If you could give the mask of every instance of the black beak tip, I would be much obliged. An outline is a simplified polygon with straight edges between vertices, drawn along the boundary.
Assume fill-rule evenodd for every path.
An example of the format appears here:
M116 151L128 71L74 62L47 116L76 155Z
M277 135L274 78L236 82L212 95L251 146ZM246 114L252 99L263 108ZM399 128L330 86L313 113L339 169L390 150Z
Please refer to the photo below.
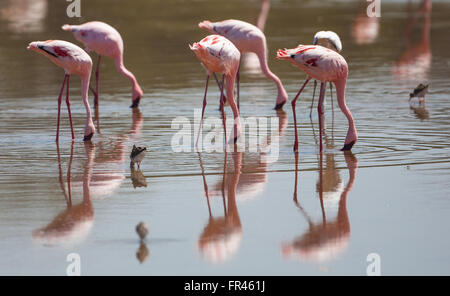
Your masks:
M137 108L139 105L140 101L140 97L139 97L135 99L130 106L130 108Z
M94 133L92 133L86 136L84 136L83 141L90 141L92 138Z
M355 143L357 141L353 141L349 143L344 145L344 147L340 150L343 151L350 151Z
M286 102L285 100L284 102L277 104L276 105L274 109L274 110L278 110L282 109L284 105Z

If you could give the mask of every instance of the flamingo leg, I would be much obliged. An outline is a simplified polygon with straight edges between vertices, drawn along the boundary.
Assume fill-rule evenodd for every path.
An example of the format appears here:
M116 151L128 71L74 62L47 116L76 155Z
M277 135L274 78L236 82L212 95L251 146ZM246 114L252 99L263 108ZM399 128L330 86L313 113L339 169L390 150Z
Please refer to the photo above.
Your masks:
M310 108L310 118L312 118L312 112L314 100L315 94L317 83L316 79L315 81L314 79L314 85L313 96Z
M294 123L295 132L295 136L294 151L297 152L298 150L298 135L297 128L296 113L295 108L296 104L296 100L297 100L300 94L303 90L311 78L308 76L303 85L291 103L293 111Z
M332 117L332 138L334 141L334 111L333 94L333 89L332 84L330 81L330 85L331 101Z
M220 91L222 92L223 88L223 83L221 84L218 79L216 74L214 72L213 75L218 86ZM224 102L226 101L226 97L224 94L223 98Z
M59 131L60 119L60 115L61 103L62 95L66 81L68 77L68 75L66 74L63 82L62 85L58 98L58 113L57 124L56 141L57 143L59 140Z
M207 104L206 97L207 99L207 95L208 85L210 76L208 73L207 75L205 89L204 97L203 101L202 112L201 119L198 131L198 133L196 141L196 147L198 147L198 143L199 137L202 127L204 115L205 108Z
M318 107L319 127L319 133L320 149L320 153L322 153L323 149L322 139L323 129L323 104L326 86L326 82L321 82L320 94L319 99Z
M95 75L96 77L96 87L95 91L91 88L90 88L93 93L94 93L94 107L96 107L98 106L99 92L99 72L101 59L101 55L98 55L98 59L97 64Z
M226 116L224 110L224 105L225 101L224 96L224 92L223 87L222 88L221 90L220 103L220 108L222 116L223 124L224 127L225 143L227 143L226 128ZM222 87L223 86L224 86L224 82L225 74L222 75Z
M239 111L240 109L240 63L239 66L236 77L237 83L237 105Z
M72 119L70 106L69 91L69 80L70 76L68 74L67 78L66 97L66 104L68 112L70 125L71 129L72 142L74 139L74 135Z

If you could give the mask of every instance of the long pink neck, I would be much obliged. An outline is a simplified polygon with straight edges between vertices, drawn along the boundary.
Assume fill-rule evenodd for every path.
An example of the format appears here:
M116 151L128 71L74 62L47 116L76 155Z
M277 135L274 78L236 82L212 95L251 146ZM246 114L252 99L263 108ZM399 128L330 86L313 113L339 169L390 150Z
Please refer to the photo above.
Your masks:
M337 94L337 98L339 107L346 117L349 125L347 135L345 140L345 144L349 144L351 142L356 141L358 137L353 117L350 111L346 105L345 98L346 78L343 78L336 81L335 80L335 85Z
M123 55L118 56L120 57L115 58L115 63L118 70L122 75L126 77L131 81L133 89L133 91L139 89L140 87L135 77L132 72L131 72L124 66L123 59Z
M92 124L93 127L93 124L90 105L88 99L89 86L90 76L90 72L86 75L81 77L82 94L82 98L86 111L86 119L85 132L85 136L88 135L88 127Z
M278 94L277 103L279 103L287 99L287 94L282 84L280 79L273 73L271 71L268 66L267 61L267 51L266 42L264 39L263 44L263 48L262 48L256 52L255 53L257 54L260 64L262 72L269 78L274 81L276 85L278 90Z

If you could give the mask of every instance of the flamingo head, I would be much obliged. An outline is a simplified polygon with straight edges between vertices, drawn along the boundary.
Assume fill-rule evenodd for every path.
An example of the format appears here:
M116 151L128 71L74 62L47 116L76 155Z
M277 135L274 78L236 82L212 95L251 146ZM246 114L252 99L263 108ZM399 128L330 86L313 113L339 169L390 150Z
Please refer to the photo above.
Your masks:
M133 108L138 107L140 100L141 99L143 95L143 91L140 86L136 83L136 85L132 90L132 105L129 107Z
M66 24L62 26L62 29L66 31L72 32L76 40L77 39L79 41L84 43L87 37L88 37L88 33L87 31L80 28L80 26L74 25L70 25Z
M212 23L208 20L207 20L200 22L198 25L199 27L208 31L212 33L217 34L217 32L215 32L213 23Z

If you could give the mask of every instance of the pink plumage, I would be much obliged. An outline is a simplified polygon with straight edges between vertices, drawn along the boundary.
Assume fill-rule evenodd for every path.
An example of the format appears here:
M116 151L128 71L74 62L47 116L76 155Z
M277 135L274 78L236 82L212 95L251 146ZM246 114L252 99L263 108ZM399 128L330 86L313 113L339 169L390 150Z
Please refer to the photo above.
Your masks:
M278 50L277 54L277 58L283 60L288 60L294 65L298 67L308 75L307 79L298 93L292 102L294 116L295 132L295 139L294 150L298 151L298 138L296 122L295 105L297 99L310 79L313 78L321 81L321 89L318 108L319 118L319 130L321 139L322 128L323 104L326 82L333 82L336 88L338 104L341 110L348 119L349 126L344 146L341 150L351 150L358 137L352 114L346 105L345 98L345 94L346 82L348 74L348 65L344 58L338 53L325 47L314 45L300 45L292 49ZM322 151L322 141L320 141L320 151Z
M82 97L86 110L86 121L84 135L84 140L90 140L95 132L95 128L91 117L91 113L88 98L89 83L92 67L92 61L89 55L81 48L69 42L58 40L49 40L47 41L37 41L31 42L27 48L28 49L42 54L48 58L54 63L65 70L66 73L58 99L58 115L56 141L58 142L59 136L59 126L61 101L62 93L66 84L67 84L66 104L67 104L70 122L72 136L72 140L74 139L74 135L71 116L69 94L69 77L73 74L80 76L82 84Z
M97 21L93 21L78 25L66 25L62 26L62 29L73 33L75 38L84 44L87 52L94 51L99 55L98 60L96 74L96 91L93 91L95 95L94 105L98 105L98 86L99 68L101 56L106 56L114 59L117 69L121 74L129 79L132 85L132 105L129 107L137 107L143 95L143 92L133 73L126 68L123 61L123 56L124 46L122 38L119 32L111 26L103 22Z
M223 91L226 87L227 98L226 99L233 111L234 117L234 127L232 135L232 138L235 142L240 135L241 131L239 112L234 100L234 84L237 71L238 71L240 59L240 53L236 46L225 37L218 35L211 35L204 38L200 41L189 46L191 50L195 53L198 58L207 71L207 75L202 112L202 121L206 104L206 98L209 79L211 73L219 73L223 74L222 81L221 95L220 104L226 137L224 105L224 96ZM202 122L201 123L199 129L201 129Z
M252 52L256 54L260 62L261 69L266 76L275 82L278 90L275 109L281 109L287 100L287 94L279 78L273 73L270 70L267 63L267 53L268 53L265 35L259 28L249 23L243 21L230 19L218 22L202 21L204 22L199 23L199 27L208 31L214 34L220 34L228 39L238 48L241 53L246 52Z

